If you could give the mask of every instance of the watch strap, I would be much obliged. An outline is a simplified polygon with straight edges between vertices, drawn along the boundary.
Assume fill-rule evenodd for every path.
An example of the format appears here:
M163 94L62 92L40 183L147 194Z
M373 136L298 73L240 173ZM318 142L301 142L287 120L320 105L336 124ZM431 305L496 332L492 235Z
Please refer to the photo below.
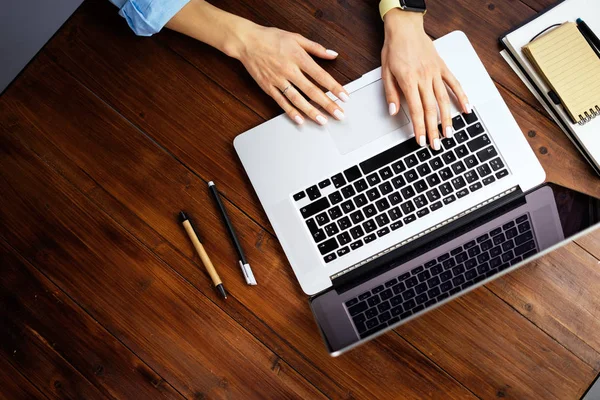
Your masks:
M380 15L382 19L383 20L386 13L395 8L398 8L403 9L402 4L401 6L400 0L381 0L379 4L379 9Z

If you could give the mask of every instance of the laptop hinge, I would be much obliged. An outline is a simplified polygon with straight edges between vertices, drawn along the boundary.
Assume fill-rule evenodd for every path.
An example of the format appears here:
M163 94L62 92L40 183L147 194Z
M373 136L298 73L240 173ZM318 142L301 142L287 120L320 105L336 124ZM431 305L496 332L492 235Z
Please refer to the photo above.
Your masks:
M383 273L384 266L392 268L417 256L416 252L423 253L439 245L438 240L459 228L476 221L493 211L502 208L523 195L519 187L515 186L440 223L392 246L341 271L331 276L333 288L340 292L344 291L371 278L375 274ZM429 243L434 243L434 246L425 246Z

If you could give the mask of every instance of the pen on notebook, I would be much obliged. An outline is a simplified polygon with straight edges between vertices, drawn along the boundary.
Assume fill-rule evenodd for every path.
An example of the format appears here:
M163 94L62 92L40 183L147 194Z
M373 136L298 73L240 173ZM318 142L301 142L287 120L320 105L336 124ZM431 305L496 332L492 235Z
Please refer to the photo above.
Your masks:
M577 25L580 31L584 37L588 42L599 58L600 56L600 40L589 27L581 18L577 18Z
M203 263L207 271L211 278L216 289L218 290L222 297L226 299L227 297L223 284L216 270L198 237L195 232L193 228L187 215L182 211L179 213L180 221L184 227Z
M213 181L208 182L210 192L211 191L219 209L223 220L226 226L233 243L238 253L240 259L239 264L248 285L257 285L256 281L251 268L246 259L232 224L230 220Z

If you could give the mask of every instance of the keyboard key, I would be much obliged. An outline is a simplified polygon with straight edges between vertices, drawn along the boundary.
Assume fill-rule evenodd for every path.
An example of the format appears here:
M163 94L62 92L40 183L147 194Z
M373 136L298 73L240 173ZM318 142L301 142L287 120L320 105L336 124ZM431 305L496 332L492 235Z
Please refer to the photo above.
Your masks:
M343 215L343 214L339 206L334 206L328 210L329 215L332 220L334 220L338 218Z
M490 146L486 148L477 152L477 156L480 162L484 162L496 156L497 156L497 152L493 146ZM496 175L499 180L498 174L496 174Z
M394 188L399 189L406 185L406 183L403 177L399 175L395 177L391 180L391 181L394 187Z
M388 217L384 212L383 214L379 214L375 219L376 220L379 227L382 227L387 225L390 221Z
M452 277L452 273L449 269L448 271L445 271L439 275L441 282L445 282L451 279Z
M355 189L358 193L363 192L363 191L368 189L368 185L365 179L359 179L358 181L354 182L354 187Z
M392 192L393 189L391 183L389 182L385 182L380 185L379 186L379 191L380 191L382 195L386 195Z
M456 192L456 195L459 199L469 194L469 191L465 188L462 189Z
M364 236L364 232L362 228L359 226L357 226L350 229L350 234L352 235L353 239L357 239L363 236Z
M337 255L341 257L342 256L350 252L350 250L347 246L342 248L341 248L337 250Z
M386 287L391 287L397 284L398 282L396 278L394 278L388 281L383 285Z
M304 219L308 218L327 209L330 205L329 201L325 197L318 200L305 206L300 209L302 215Z
M504 167L504 165L501 159L499 157L491 161L490 162L490 166L491 166L493 171L497 171Z
M464 162L467 168L468 169L472 168L479 164L479 162L475 156L476 155L470 155L464 159Z
M457 131L465 127L465 123L461 116L459 115L458 115L452 118L452 125L455 131Z
M444 204L446 205L450 204L456 200L456 196L455 198L454 194L443 199Z
M369 309L365 312L365 316L366 316L368 320L377 316L378 312L376 307L374 307ZM367 326L368 324L369 320L368 322L367 320Z
M423 177L431 173L431 168L426 164L420 164L416 169L420 176Z
M344 232L340 234L337 237L338 242L342 245L348 244L351 240L351 238L348 232Z
M398 160L398 161L392 164L392 168L396 174L400 174L402 172L406 170L406 168L404 164L401 160Z
M439 157L435 157L437 158L432 159L429 163L432 169L435 171L443 167L444 165L441 158Z
M430 190L427 192L426 193L427 199L431 202L433 202L438 200L442 197L441 196L438 190L438 189L434 188L435 189Z
M363 194L359 194L358 196L354 197L354 202L357 207L358 208L362 207L368 203L368 201L365 195Z
M504 224L502 227L504 230L507 230L514 226L515 226L515 222L514 221L510 221L510 222Z
M428 202L425 196L423 195L419 195L413 199L413 201L416 207L419 209L427 205Z
M306 224L311 234L316 232L320 229L319 228L313 218L309 218L311 219L306 220Z
M406 300L408 300L414 298L416 295L413 289L409 289L403 293L402 294L403 298Z
M517 229L516 228L512 228L508 230L505 233L507 239L510 239L518 235Z
M452 185L453 185L456 190L460 189L466 185L466 183L462 177L460 176L451 180Z
M466 281L463 275L459 275L452 279L452 282L454 286L459 286L463 284Z
M402 210L405 215L409 214L415 211L415 208L412 202L411 201L407 201L400 206Z
M366 193L370 201L373 201L379 198L381 195L377 189L378 188L370 188Z
M423 148L416 152L418 158L422 163L432 157L431 156L431 155L427 148Z
M443 196L445 196L453 192L453 189L450 183L443 183L439 188L442 195Z
M483 184L487 186L488 185L494 182L495 180L494 176L488 176L482 180Z
M358 298L354 298L350 300L345 302L346 307L348 308L358 303L359 302ZM352 319L356 322L358 320L364 321L367 319L365 318L362 319L358 318L354 318ZM361 316L365 317L361 314L360 313L359 317Z
M418 179L418 176L415 170L413 169L414 170L410 170L404 173L404 177L408 183L411 183Z
M515 256L519 256L536 249L535 244L536 243L532 240L530 241L525 243L515 248L514 251ZM507 261L503 259L505 262Z
M331 181L328 179L324 179L326 180L322 181L318 184L319 188L321 188L322 189L331 185Z
M376 239L378 237L374 234L372 234L365 236L363 239L364 243L369 243Z
M427 270L425 270L417 275L419 282L424 282L428 280L431 276L430 272Z
M406 290L406 288L403 282L400 282L392 288L394 293L394 294L398 294Z
M413 197L416 194L414 190L411 186L409 186L402 188L400 191L404 199L409 199Z
M426 293L422 293L424 294L421 294L414 298L417 304L422 304L429 299Z
M465 179L469 184L474 182L477 181L478 177L477 173L473 170L472 170L465 173L464 176Z
M389 233L390 232L389 228L385 227L377 231L377 236L380 237L381 237Z
M388 167L382 168L379 172L380 175L382 180L386 180L392 177L392 172L390 168Z
M491 142L487 134L476 138L467 143L467 145L469 148L471 152L475 152L489 145Z
M458 143L462 143L468 140L469 138L465 131L464 130L458 131L460 132L455 133L454 137Z
M471 258L476 256L481 253L480 247L476 245L468 250L468 254Z
M363 223L363 227L366 232L369 233L377 229L377 227L374 220L372 219Z
M422 272L424 271L424 266L421 266L414 268L410 271L411 275L417 275Z
M490 231L489 235L492 236L492 237L497 235L501 233L502 232L502 228L498 227L499 228L496 228Z
M353 202L351 201L353 200L347 200L347 201L341 204L341 208L346 214L351 212L355 210L355 207Z
M342 174L340 173L335 175L331 178L331 179L335 187L338 188L346 184L346 182Z
M508 171L505 169L496 173L496 175L495 175L497 179L500 179L508 175Z
M515 237L514 241L517 246L518 246L532 239L533 239L533 235L531 231L529 231Z
M456 141L452 138L442 138L441 141L442 144L445 149L450 149L456 146Z
M387 210L390 206L390 205L387 199L385 198L383 198L375 202L375 204L377 208L380 212Z
M528 218L526 214L523 215L519 217L515 220L517 224L519 224L528 220Z
M358 179L363 175L357 165L344 171L344 177L345 175L347 181L350 182L354 181Z
M461 145L455 149L455 152L458 158L463 158L469 154L469 152L465 145Z
M359 301L365 300L366 299L370 297L371 295L370 291L368 291L358 296Z
M430 187L433 187L438 185L441 181L439 177L436 173L433 173L426 178L426 180Z
M355 195L356 193L353 187L354 186L349 185L347 186L346 186L340 190L345 199L347 199Z
M481 246L482 251L486 251L490 250L493 246L492 241L488 239L482 243L481 244L480 248Z
M320 197L321 195L320 191L319 190L316 185L307 188L306 190L306 194L307 192L309 198L311 201L316 199Z
M355 250L359 248L363 245L363 242L360 240L357 241L352 243L351 242L350 246L352 250Z
M402 198L399 192L394 192L388 196L388 199L391 205L395 205L399 204L402 200Z
M482 184L479 182L477 182L472 185L469 186L469 190L472 192L476 191L482 188Z
M367 310L368 308L368 304L364 301L359 302L359 303L348 308L348 312L351 316L355 316Z
M368 182L370 186L374 186L380 183L382 181L377 173L372 173L371 175L367 176L367 182Z
M330 239L326 241L319 244L318 243L318 248L321 254L324 255L331 252L331 251L335 250L339 247L337 242L334 238L330 238Z
M331 202L332 206L333 205L337 204L343 200L343 198L340 192L338 191L331 193L328 197Z
M390 225L390 229L393 231L397 230L398 229L403 226L402 222L398 221L398 222L393 223Z
M409 154L420 149L420 147L416 141L411 138L393 147L366 160L359 164L364 174L368 174Z
M474 137L478 135L479 135L484 132L484 130L483 126L479 123L476 124L471 126L470 125L467 129L467 131L472 139Z
M354 212L349 216L354 224L358 224L364 221L365 219L364 215L363 214L360 210L358 210Z
M413 154L411 154L404 159L405 165L406 163L407 168L411 168L418 164L418 161L415 155Z
M473 112L472 112L468 114L464 113L462 113L462 115L465 120L469 125L472 124L478 120L476 114Z
M414 183L414 188L416 189L417 193L421 193L426 190L428 189L428 187L425 181L425 180L422 179Z
M373 204L369 204L363 208L363 212L366 217L366 218L370 218L376 215L377 213L377 211L374 205Z
M417 217L421 218L429 214L429 210L428 208L425 208L418 210L416 214L417 216Z
M315 219L319 226L322 226L327 223L331 221L330 220L326 212L322 212L315 217Z
M477 166L477 171L481 177L484 177L492 173L491 169L490 168L487 164L484 164L478 167Z
M439 285L440 283L441 282L439 277L437 276L433 276L433 277L427 280L427 283L429 288L433 288Z
M402 214L399 207L395 207L387 212L391 220L394 221L398 219L402 216Z
M339 227L342 231L350 227L352 224L347 216L340 218L337 222Z
M324 227L326 234L330 237L340 232L337 225L334 223L332 223Z
M442 180L445 181L453 177L453 174L449 166L439 171L439 175Z
M408 224L413 222L415 221L417 217L413 214L408 216L407 216L403 218L403 220L404 224Z
M447 152L442 155L442 159L443 159L446 165L448 165L456 161L457 159L453 152Z
M391 308L389 301L384 301L378 305L377 308L380 313L383 313ZM385 300L382 295L386 292L382 292L380 296L381 296L382 300Z
M293 197L295 201L298 201L306 197L306 195L304 191L303 191L294 195Z
M383 285L380 285L378 286L373 289L372 290L373 293L379 293L386 289L385 288Z
M431 211L435 211L442 207L442 202L438 201L430 205L430 209Z
M451 167L453 171L457 176L466 170L466 168L462 161L459 161L451 165Z

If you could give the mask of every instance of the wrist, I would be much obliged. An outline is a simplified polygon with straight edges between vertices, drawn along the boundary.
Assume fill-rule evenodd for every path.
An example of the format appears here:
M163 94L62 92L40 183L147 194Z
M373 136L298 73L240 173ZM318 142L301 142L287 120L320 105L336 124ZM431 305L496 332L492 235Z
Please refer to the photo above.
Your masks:
M225 31L224 40L220 50L227 55L238 60L242 58L248 47L248 42L252 40L260 26L248 20L237 17L238 21L233 21Z
M387 11L384 17L384 26L386 33L394 31L398 29L403 29L420 30L424 32L424 14L419 12L407 11L397 8Z

